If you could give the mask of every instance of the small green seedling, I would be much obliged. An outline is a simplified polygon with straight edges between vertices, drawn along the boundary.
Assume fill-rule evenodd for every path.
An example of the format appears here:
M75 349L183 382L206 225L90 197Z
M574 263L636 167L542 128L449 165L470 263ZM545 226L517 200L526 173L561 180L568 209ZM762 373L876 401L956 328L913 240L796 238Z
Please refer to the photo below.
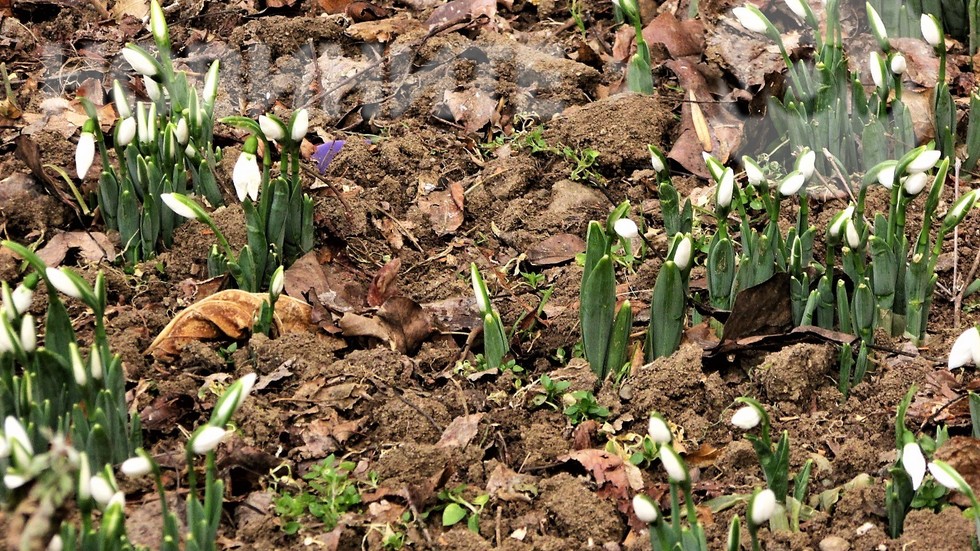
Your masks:
M466 519L467 528L474 533L479 533L479 525L480 515L489 500L489 494L479 494L470 501L463 497L463 493L468 487L464 484L449 490L444 490L437 495L442 502L447 502L442 512L442 526L447 527L453 526Z
M355 468L355 463L347 461L338 462L333 454L314 466L303 478L307 486L297 495L282 494L274 501L276 514L286 521L281 528L288 534L296 534L302 527L301 520L308 515L322 522L326 531L332 530L336 525L341 515L357 506L361 503L361 498L354 482L348 478L350 473Z
M538 382L541 385L543 392L539 393L532 398L531 402L534 408L545 406L552 408L556 411L560 411L560 405L562 401L562 395L566 392L570 385L570 381L555 381L547 375L542 375Z
M601 420L609 416L609 411L606 407L599 405L594 394L590 391L576 391L571 393L572 403L565 408L563 412L569 419L572 425L576 425L590 419Z

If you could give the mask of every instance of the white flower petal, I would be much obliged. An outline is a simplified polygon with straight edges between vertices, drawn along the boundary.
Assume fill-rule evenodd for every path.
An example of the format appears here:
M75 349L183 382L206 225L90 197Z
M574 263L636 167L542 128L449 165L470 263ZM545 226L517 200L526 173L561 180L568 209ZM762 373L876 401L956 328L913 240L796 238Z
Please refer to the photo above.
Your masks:
M668 445L661 446L659 455L664 468L668 475L669 479L673 482L684 482L688 480L690 475L677 452Z
M924 478L926 471L926 460L920 448L916 442L910 442L905 444L902 450L901 462L904 469L911 479L913 486L913 490L918 490Z
M775 511L777 503L775 495L773 491L767 488L754 496L750 501L748 514L750 522L755 526L759 526L768 521L772 516Z
M658 517L657 509L652 502L649 497L643 494L638 494L633 497L632 504L634 513L640 521L649 524L655 522Z
M223 428L211 425L209 425L201 429L191 442L192 451L196 454L204 454L213 450L223 441L228 432Z
M83 295L82 291L78 287L72 279L67 276L63 269L48 267L45 272L47 279L54 288L63 294L72 298L81 299Z
M245 197L249 196L253 201L257 200L258 190L261 183L262 176L255 155L244 152L240 154L234 168L232 177L237 195L240 201L244 201Z
M295 115L290 132L291 137L294 142L300 142L306 135L309 124L309 115L307 109L300 109Z
M734 8L733 13L741 26L752 32L763 34L767 33L768 27L764 19L760 17L757 11L744 6Z
M639 236L637 224L632 219L623 217L617 220L614 224L614 229L615 233L624 239L632 239Z
M93 133L89 132L82 132L79 138L75 156L77 178L84 180L93 163L95 154L95 137Z
M670 428L660 415L651 415L648 425L648 433L652 441L658 444L666 444L672 441L672 434Z
M761 416L758 411L754 406L747 405L741 408L734 413L730 422L735 426L744 430L749 430L757 426L761 421Z
M152 465L149 460L142 456L135 456L124 461L120 466L120 471L127 476L133 478L144 476L152 471Z
M907 171L911 174L925 172L932 169L937 163L941 157L941 151L934 149L930 149L923 151L910 162L907 166Z
M975 362L976 357L980 351L980 330L975 326L966 330L957 338L952 347L948 359L948 369L955 369Z

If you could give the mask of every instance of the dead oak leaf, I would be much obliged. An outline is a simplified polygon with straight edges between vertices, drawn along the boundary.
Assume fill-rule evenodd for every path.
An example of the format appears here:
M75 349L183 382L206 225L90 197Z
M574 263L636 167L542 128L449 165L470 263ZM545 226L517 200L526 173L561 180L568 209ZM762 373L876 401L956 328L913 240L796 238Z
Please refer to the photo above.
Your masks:
M636 466L609 452L597 449L588 449L575 451L558 459L561 462L575 461L581 464L595 478L598 488L598 496L615 498L621 510L624 505L629 509L631 500L631 494L642 489L643 485L641 472Z
M262 304L268 299L268 293L249 293L239 290L226 290L210 296L192 305L178 314L153 341L145 353L162 360L178 356L185 345L193 341L229 339L236 340L243 338L250 330ZM290 332L309 332L313 330L311 319L311 307L306 303L282 294L276 303L272 328L279 334Z
M444 431L436 447L453 448L465 448L478 433L479 423L484 416L483 412L456 417Z
M95 263L104 259L111 262L115 259L116 253L113 243L103 232L72 231L59 233L52 237L44 247L37 251L38 256L49 266L55 267L60 266L70 250L77 249L80 257L86 261Z

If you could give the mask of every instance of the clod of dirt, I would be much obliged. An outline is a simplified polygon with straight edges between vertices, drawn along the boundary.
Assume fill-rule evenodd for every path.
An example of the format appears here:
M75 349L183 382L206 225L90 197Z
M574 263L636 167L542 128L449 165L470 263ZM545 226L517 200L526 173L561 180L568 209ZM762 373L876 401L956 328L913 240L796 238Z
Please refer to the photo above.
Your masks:
M808 408L806 397L812 394L826 376L830 375L837 358L832 346L827 345L805 344L796 344L766 356L762 364L756 369L769 403L775 403L781 414L799 414Z
M625 531L625 527L615 506L611 501L601 499L580 479L565 473L561 473L540 483L540 499L542 506L553 516L556 535L568 538L568 548L584 548L591 543L598 545L608 542L620 542Z
M492 545L478 534L472 532L464 527L458 527L440 535L436 543L438 549L448 551L488 551L492 549Z
M691 434L698 433L697 429L706 427L710 423L698 414L709 409L708 397L704 384L706 377L701 368L701 359L702 349L697 345L686 343L673 356L661 358L639 369L635 376L625 383L631 388L632 398L628 411L637 419L646 420L651 412L656 411L677 424L684 427Z
M929 510L913 510L907 515L904 525L904 529L899 548L904 549L928 549L932 551L954 551L966 549L970 549L973 532L972 524L957 507L946 507L936 514Z
M413 443L409 441L405 441L398 446L387 451L378 458L376 465L376 471L386 487L394 489L409 485L420 484L429 479L437 476L450 465L451 455L449 450L431 445Z
M602 168L604 174L619 175L631 174L635 169L650 167L650 158L647 144L653 144L663 148L672 120L669 109L657 97L628 94L620 94L582 106L568 109L549 124L544 134L545 140L550 144L561 144L577 149L592 148L600 153L596 165Z
M445 404L437 400L425 397L423 394L407 390L396 396L386 397L384 403L378 405L373 411L373 419L379 427L372 435L378 443L398 442L399 441L426 444L438 442L444 427L448 425L452 419Z

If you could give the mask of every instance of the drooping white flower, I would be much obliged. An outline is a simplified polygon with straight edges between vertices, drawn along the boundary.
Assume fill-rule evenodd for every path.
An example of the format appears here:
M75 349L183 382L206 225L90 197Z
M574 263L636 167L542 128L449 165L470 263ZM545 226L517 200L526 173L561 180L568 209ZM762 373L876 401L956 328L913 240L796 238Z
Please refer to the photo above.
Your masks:
M907 166L907 171L912 174L929 171L935 166L941 157L941 151L934 149L926 149L916 156Z
M109 509L113 507L118 507L120 510L124 508L125 504L125 494L121 491L116 491L112 496L104 508Z
M220 62L221 61L216 59L212 62L205 79L203 93L203 101L205 106L209 109L213 108L216 98L218 90L218 81Z
M768 29L767 20L755 6L748 5L748 6L737 7L733 9L733 13L741 26L747 30L753 32L763 34L767 33Z
M672 433L669 427L663 417L655 413L650 416L648 427L648 433L652 441L658 444L666 444L671 442L672 438Z
M90 372L94 380L102 380L103 376L103 366L101 353L98 346L95 345L91 347L89 359Z
M632 504L634 513L639 520L647 524L655 522L659 517L656 507L648 496L642 494L638 494L633 497Z
M877 89L881 89L884 88L886 84L884 70L884 62L883 60L877 51L872 51L869 55L869 67L873 81Z
M257 158L255 154L243 151L236 162L232 177L238 199L243 202L247 195L253 201L257 200L262 179L262 175L257 162Z
M143 77L144 87L147 93L147 96L154 102L159 101L163 95L163 91L159 84L152 78L144 75Z
M613 228L616 234L625 239L631 239L638 237L639 233L637 224L632 219L624 217L615 221Z
M840 212L832 219L828 229L828 233L832 238L837 239L841 237L846 221L851 218L855 207L852 203L844 210Z
M923 172L918 172L912 174L904 179L903 183L903 187L906 193L910 196L916 196L924 189L930 178L930 174Z
M29 310L33 300L33 291L29 288L23 285L18 285L12 292L12 300L13 306L17 314L23 314Z
M18 418L11 415L5 418L4 425L4 436L11 448L14 449L14 444L18 444L29 456L34 454L34 450L30 439L26 431Z
M185 218L192 219L199 219L201 213L191 206L193 200L181 194L171 193L164 193L159 196L166 206L179 215Z
M789 196L796 195L804 185L806 178L804 174L798 170L794 170L783 179L778 188L779 193L783 196Z
M767 185L767 179L763 170L754 160L747 156L742 157L743 164L748 181L751 185L759 187Z
M79 457L78 485L77 492L77 500L84 502L91 498L91 484L90 486L91 472L90 461L86 452L80 452Z
M734 171L730 168L726 168L717 187L716 196L716 203L718 208L725 209L730 206L734 195Z
M688 481L690 475L680 456L669 445L665 445L660 448L660 458L664 468L668 475L669 479L673 482L684 482Z
M28 478L22 475L14 473L6 473L3 478L3 482L7 489L12 490L16 489L26 484L29 480Z
M192 438L191 445L192 451L196 454L201 455L209 452L215 449L224 439L228 432L224 428L212 425L208 425L199 430L197 434Z
M816 153L808 148L797 160L795 169L803 174L805 180L809 180L813 174L815 169Z
M48 282L58 291L67 296L78 299L83 298L83 292L76 284L63 270L58 268L48 267L45 272Z
M116 491L116 490L102 474L98 474L91 477L89 484L92 498L102 507L106 507L109 503Z
M79 178L84 180L94 161L95 151L96 146L94 133L89 131L83 131L80 135L75 154L76 172Z
M272 141L281 141L285 136L285 129L280 123L265 115L260 115L258 119L259 124L262 131L267 140Z
M775 494L772 490L767 488L754 495L751 499L748 508L748 516L751 523L756 526L760 526L769 520L775 512L777 503Z
M684 271L690 266L692 254L692 239L686 235L677 243L673 259L679 270Z
M50 539L45 551L63 551L63 540L59 534L56 534Z
M655 172L660 173L664 172L667 168L666 159L660 149L652 145L647 146L651 156L651 164Z
M730 422L735 426L744 430L749 430L755 427L760 423L762 419L757 409L754 406L748 405L741 408L734 413Z
M0 356L9 352L14 352L15 348L13 340L13 333L10 320L4 315L0 315Z
M114 80L113 85L113 98L118 114L121 119L130 118L132 113L122 86L118 80Z
M896 75L903 75L907 70L907 62L905 56L900 53L896 53L891 57L890 61L889 66L892 72Z
M804 4L804 0L785 0L786 4L793 13L802 19L806 19L806 10Z
M299 110L294 114L290 132L291 139L295 142L300 142L306 135L309 124L309 112L304 108Z
M920 30L926 42L935 48L944 43L944 39L941 26L937 18L931 14L923 13L920 18Z
M880 171L878 172L877 177L878 182L887 189L891 189L894 184L896 167L894 164L885 167Z
M853 219L849 218L845 221L844 228L844 233L848 247L854 250L860 246L862 241L861 236Z
M967 485L962 477L953 467L942 461L937 460L929 463L928 468L929 472L938 483L951 490L961 491Z
M952 347L948 359L948 369L955 369L973 363L973 365L980 365L980 331L975 325L965 331L957 338Z
M901 462L904 469L911 479L913 486L913 490L918 490L924 478L926 471L926 460L919 446L916 442L908 442L903 447L901 454Z
M125 460L120 466L120 471L128 477L134 478L144 476L152 471L152 465L148 459L141 455L139 455Z
M33 316L27 313L21 320L20 334L19 336L22 349L27 353L32 353L36 348L37 343L36 334L36 330Z
M153 77L159 72L156 64L144 50L132 45L129 45L122 49L122 54L125 59L137 73L146 76Z
M134 117L129 117L121 120L118 124L115 137L116 145L123 148L130 144L135 137L137 132L137 123Z

